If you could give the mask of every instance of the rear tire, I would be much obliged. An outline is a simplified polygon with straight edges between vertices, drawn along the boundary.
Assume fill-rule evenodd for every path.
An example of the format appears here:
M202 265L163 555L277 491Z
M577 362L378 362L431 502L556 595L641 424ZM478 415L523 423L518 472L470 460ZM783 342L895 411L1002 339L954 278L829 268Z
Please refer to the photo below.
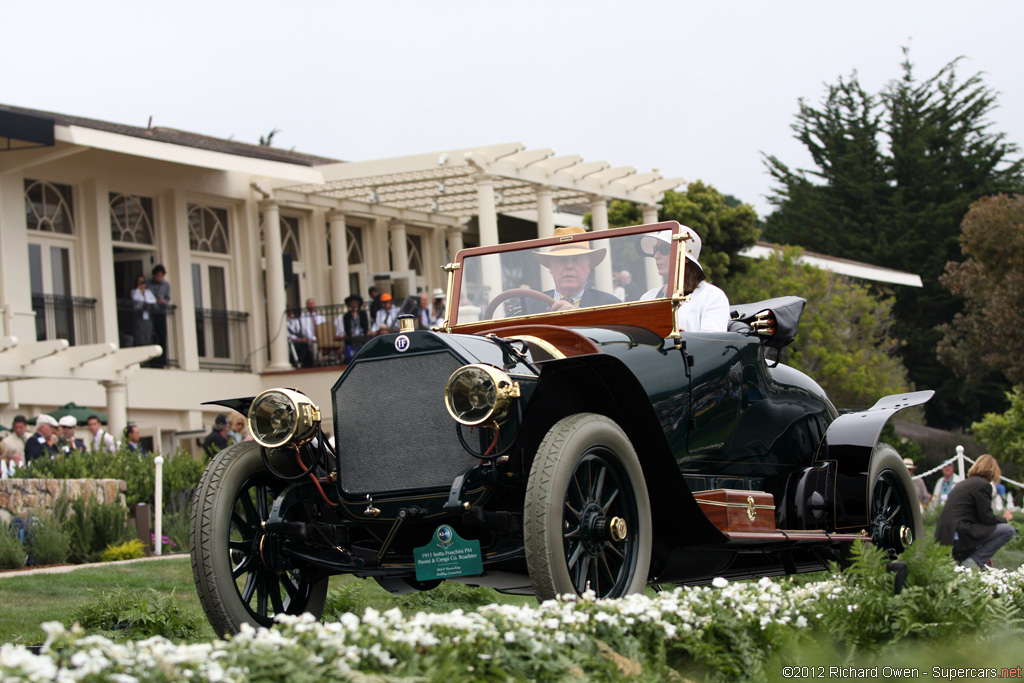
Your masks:
M260 446L254 442L243 442L228 447L219 453L204 473L197 489L191 512L192 566L200 601L210 623L220 636L237 633L243 624L270 627L276 614L298 614L309 612L319 619L323 612L329 577L317 568L296 565L279 572L267 567L260 558L260 550L264 535L260 524L267 519L274 499L289 484L272 475L261 458ZM274 461L274 466L289 472L295 467Z
M879 442L872 453L869 477L868 520L870 537L875 546L886 550L891 560L895 558L915 540L922 537L923 529L920 508L909 472L896 450L887 444Z
M563 418L551 428L538 449L530 472L524 507L524 543L528 570L537 598L543 601L567 593L581 594L589 588L600 598L615 598L645 590L649 570L652 545L652 528L649 497L641 465L632 444L619 426L603 415L584 413Z

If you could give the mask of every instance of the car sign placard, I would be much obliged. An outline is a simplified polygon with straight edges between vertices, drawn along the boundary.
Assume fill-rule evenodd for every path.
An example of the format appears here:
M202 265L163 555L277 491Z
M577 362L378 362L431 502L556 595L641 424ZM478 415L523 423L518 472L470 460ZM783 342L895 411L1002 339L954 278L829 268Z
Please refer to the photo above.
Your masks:
M417 581L427 581L462 576L478 575L483 573L482 555L479 540L463 540L450 526L445 524L437 528L430 543L425 546L413 549Z

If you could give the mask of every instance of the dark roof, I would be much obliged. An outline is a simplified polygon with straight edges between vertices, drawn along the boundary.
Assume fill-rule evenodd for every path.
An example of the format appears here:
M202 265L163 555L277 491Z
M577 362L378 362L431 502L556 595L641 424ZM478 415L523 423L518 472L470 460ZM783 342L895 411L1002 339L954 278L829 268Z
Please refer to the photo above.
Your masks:
M165 127L144 128L57 113L36 110L0 104L0 110L8 111L53 119L56 125L84 127L113 133L206 150L260 159L307 166L314 166L339 162L339 160L265 146L212 137Z

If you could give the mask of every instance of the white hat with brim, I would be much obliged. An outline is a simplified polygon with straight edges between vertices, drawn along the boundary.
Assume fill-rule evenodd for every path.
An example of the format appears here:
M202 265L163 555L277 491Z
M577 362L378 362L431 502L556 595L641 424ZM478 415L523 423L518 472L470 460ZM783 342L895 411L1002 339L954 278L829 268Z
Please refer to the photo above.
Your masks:
M695 231L687 226L680 226L680 234L689 235L689 239L685 241L685 256L703 271L699 259L702 243L700 238ZM656 233L641 235L637 248L642 255L650 257L654 255L656 246L659 241L671 243L671 231L665 230Z
M913 460L909 458L904 458L903 461L905 465L906 465L908 469L912 469L916 467Z
M440 288L434 288L432 292L433 299L441 299L445 297L444 291Z
M36 417L36 426L43 425L49 425L53 427L58 427L59 425L58 421L49 414L42 414Z
M597 266L606 256L606 248L591 249L588 242L577 244L569 243L557 245L545 251L534 251L533 253L538 262L550 269L554 258L582 255L589 256L591 268ZM579 234L587 234L583 227L571 226L572 227L556 228L553 232L553 237L564 237Z
M70 428L77 427L77 419L71 415L67 415L59 419L59 425L62 427L68 427Z

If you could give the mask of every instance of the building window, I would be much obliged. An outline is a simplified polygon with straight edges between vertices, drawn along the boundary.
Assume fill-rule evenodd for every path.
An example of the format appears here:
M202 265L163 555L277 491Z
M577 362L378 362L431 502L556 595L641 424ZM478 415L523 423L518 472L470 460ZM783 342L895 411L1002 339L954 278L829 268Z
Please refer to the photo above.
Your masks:
M194 251L224 254L229 254L228 218L226 209L189 204L188 214L190 233L190 249Z
M408 268L415 271L418 276L422 276L424 272L422 253L422 236L408 233L407 238Z
M293 261L301 261L299 237L299 220L297 217L285 216L280 217L280 225L282 248L283 254L291 254Z
M153 214L153 200L148 197L114 193L110 193L111 238L115 242L155 245L155 236Z
M28 229L67 235L74 235L74 228L72 190L68 185L25 179L25 197L27 224Z
M363 250L363 230L361 227L347 226L347 235L348 261L349 265L356 265L363 264L365 261Z

